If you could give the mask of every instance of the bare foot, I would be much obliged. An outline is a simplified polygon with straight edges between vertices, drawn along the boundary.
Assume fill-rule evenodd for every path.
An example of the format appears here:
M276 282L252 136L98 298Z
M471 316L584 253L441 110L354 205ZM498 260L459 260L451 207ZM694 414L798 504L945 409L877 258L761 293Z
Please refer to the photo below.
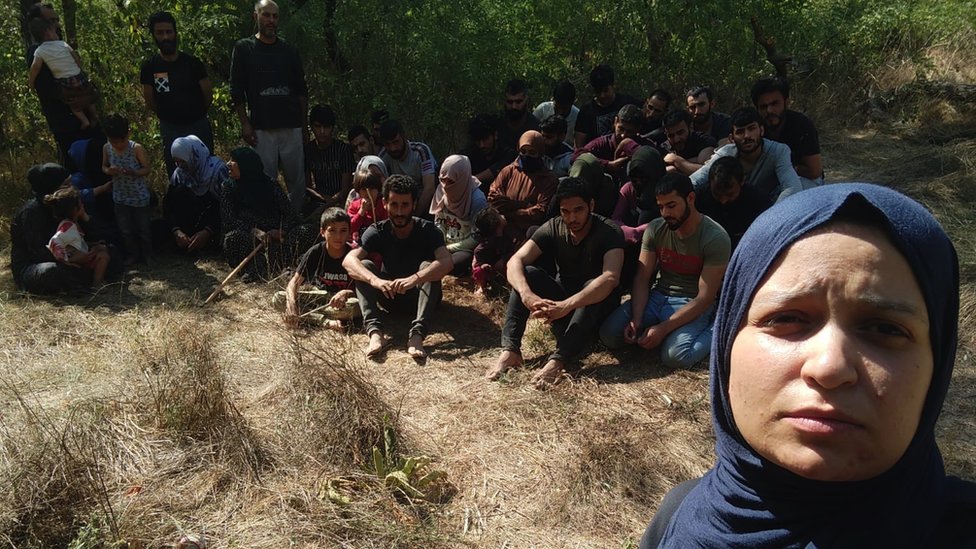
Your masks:
M427 353L423 345L424 337L422 334L414 334L409 337L408 342L407 352L415 361L424 361L427 357Z
M534 375L532 381L535 388L539 390L547 389L559 383L564 378L564 365L562 361L550 359L543 368Z
M489 381L494 381L501 377L508 369L522 366L523 362L521 354L515 351L507 350L503 350L494 365L486 371L485 379Z
M385 351L389 344L389 339L381 332L377 331L370 334L370 340L365 352L367 358L375 359Z

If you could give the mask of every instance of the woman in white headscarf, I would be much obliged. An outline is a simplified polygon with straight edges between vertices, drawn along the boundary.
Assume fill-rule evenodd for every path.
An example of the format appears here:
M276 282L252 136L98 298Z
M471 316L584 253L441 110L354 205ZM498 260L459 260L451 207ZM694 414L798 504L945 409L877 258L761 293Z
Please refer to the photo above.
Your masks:
M480 182L472 176L471 164L467 156L453 154L446 159L440 169L439 182L436 188L429 212L433 215L435 224L444 235L447 248L452 255L455 276L465 276L470 269L473 251L477 244L473 231L475 217L488 206L487 200L480 188Z

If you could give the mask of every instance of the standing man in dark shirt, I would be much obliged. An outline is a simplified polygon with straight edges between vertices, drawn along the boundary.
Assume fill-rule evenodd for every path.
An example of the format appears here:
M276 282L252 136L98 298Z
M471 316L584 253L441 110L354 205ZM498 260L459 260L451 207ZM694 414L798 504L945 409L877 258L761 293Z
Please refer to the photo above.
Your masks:
M383 198L390 218L370 225L363 234L360 247L349 252L343 261L343 266L354 280L366 331L370 339L366 352L367 357L374 358L381 354L389 344L380 316L379 303L385 302L385 310L415 304L416 316L410 327L407 350L409 355L419 361L427 357L423 342L434 310L442 298L441 279L454 268L442 234L432 222L412 216L420 191L409 176L396 173L385 180L383 188ZM382 257L382 269L366 257L375 253Z
M40 104L42 113L46 120L57 145L60 163L68 162L68 148L77 140L95 137L99 132L91 127L82 130L78 119L62 99L61 88L46 64L44 64L35 82L35 88ZM58 36L62 35L59 16L50 3L37 3L32 5L28 13L28 19L41 18L54 23L57 27ZM27 68L31 66L36 48L44 37L31 35L35 43L29 47L26 53L26 62Z
M568 362L578 356L603 320L619 303L618 283L624 256L624 240L620 229L610 220L592 213L594 202L583 180L571 177L561 182L554 198L559 207L560 215L544 223L508 262L507 278L512 287L502 335L502 351L495 365L486 372L487 380L496 380L508 369L522 365L521 344L527 320L531 317L539 318L552 325L556 338L556 350L533 380L536 388L543 389L558 382ZM553 277L545 269L535 266L544 262L556 265L557 276Z
M727 114L715 111L715 102L712 90L706 86L699 85L692 88L686 93L687 108L693 119L692 130L708 135L715 139L718 147L727 143L732 130L731 117Z
M616 92L614 71L610 66L603 64L594 67L589 76L589 82L595 96L583 105L580 109L575 130L574 144L576 148L581 148L595 138L610 133L613 128L614 119L623 106L629 104L641 107L641 102L634 97Z
M501 146L506 148L515 149L521 136L527 131L539 129L539 121L532 113L529 108L528 86L524 80L518 79L512 79L507 82L505 90L505 105L502 122L498 127L498 139Z
M804 189L823 184L823 168L818 133L814 124L808 117L801 113L790 109L789 84L784 77L768 77L757 80L750 92L753 103L765 122L765 138L785 144L790 147L793 166L800 177Z
M316 105L311 110L309 118L314 139L305 145L305 159L307 174L317 195L312 202L317 216L325 208L336 206L343 206L352 185L352 173L355 168L352 146L335 138L336 116L334 110L329 105Z
M172 174L175 166L171 153L171 145L176 138L194 135L201 139L210 151L214 151L213 134L208 112L213 96L213 87L202 62L197 58L178 49L179 40L175 18L168 12L156 12L148 19L148 29L160 52L142 63L140 74L143 94L147 107L158 115L167 175Z
M257 34L239 40L234 47L231 63L231 97L241 124L241 131L244 141L259 153L267 176L277 181L279 161L283 171L291 204L296 211L301 211L305 196L305 170L303 158L303 145L307 140L307 90L304 72L298 50L277 36L279 12L278 5L272 0L261 0L256 4L253 16L258 28Z

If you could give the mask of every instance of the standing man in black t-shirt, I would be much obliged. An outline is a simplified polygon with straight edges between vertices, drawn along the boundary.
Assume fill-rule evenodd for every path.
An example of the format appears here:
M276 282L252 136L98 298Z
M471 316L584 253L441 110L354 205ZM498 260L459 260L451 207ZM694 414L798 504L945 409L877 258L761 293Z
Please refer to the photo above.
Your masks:
M308 114L314 139L305 145L306 177L317 194L312 201L316 214L329 207L343 206L352 185L352 173L355 168L352 146L334 137L337 119L334 109L327 105L315 105Z
M98 133L97 129L89 128L82 130L78 119L62 99L62 87L55 79L48 66L44 63L36 80L34 88L39 100L42 112L58 147L59 160L63 165L69 161L68 148L77 140L95 137ZM58 36L62 35L59 16L50 3L36 3L31 6L27 14L28 21L37 18L42 18L56 25ZM34 53L43 37L32 35L34 42L26 51L26 66L30 67L34 57Z
M818 132L813 122L804 114L790 109L789 82L783 77L768 77L757 80L751 91L751 97L754 105L765 123L765 138L789 145L791 152L791 160L804 189L823 184L823 169Z
M241 134L244 141L259 153L267 176L277 181L279 165L284 175L290 201L296 211L302 211L306 190L303 144L308 141L308 95L304 71L298 50L277 36L279 13L278 5L272 0L259 0L252 15L258 28L257 34L240 39L233 48L230 75L232 101L241 124Z
M203 63L195 57L179 50L179 40L175 18L168 12L156 12L148 19L148 29L160 52L142 63L140 75L143 94L147 107L157 114L168 176L172 174L175 167L171 154L171 147L176 138L194 135L201 139L212 154L214 150L212 127L208 115L213 95L213 87Z
M415 304L416 314L409 332L407 353L417 361L424 361L427 355L423 343L433 311L442 298L441 279L454 268L442 234L432 222L413 216L415 204L419 197L419 190L413 179L407 175L393 174L383 184L383 198L390 218L371 225L363 234L360 247L350 252L343 262L343 266L354 280L366 332L370 339L366 351L367 358L377 358L390 343L383 329L379 306L382 301L386 310ZM366 257L375 253L382 257L382 269Z
M527 321L530 317L539 318L552 325L556 338L556 349L542 369L535 374L533 381L536 388L543 389L558 382L568 362L576 357L595 333L605 317L619 305L620 299L617 289L624 256L624 239L620 229L612 221L593 213L594 201L586 185L581 179L570 177L560 183L553 200L558 204L560 215L544 223L507 263L507 278L512 287L502 334L502 351L494 366L485 373L488 380L496 380L508 369L522 365L521 344ZM556 278L535 264L556 264Z
M575 129L574 143L576 148L581 148L597 137L610 133L613 129L614 120L617 114L624 105L630 104L641 107L641 102L634 97L616 92L614 72L610 66L602 64L595 67L590 74L589 79L594 95L592 99L584 104L580 109Z

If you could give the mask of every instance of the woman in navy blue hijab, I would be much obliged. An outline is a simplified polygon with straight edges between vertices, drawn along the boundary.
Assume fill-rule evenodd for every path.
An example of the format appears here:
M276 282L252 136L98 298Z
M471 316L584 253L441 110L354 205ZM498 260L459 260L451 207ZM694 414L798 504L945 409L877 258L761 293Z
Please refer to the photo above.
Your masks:
M703 478L681 484L669 493L641 541L641 547L970 547L976 544L976 485L946 475L934 434L955 362L959 300L958 260L951 242L936 220L918 203L892 190L868 184L838 184L811 189L779 203L756 220L735 251L726 274L716 320L711 357L711 392L718 463Z

